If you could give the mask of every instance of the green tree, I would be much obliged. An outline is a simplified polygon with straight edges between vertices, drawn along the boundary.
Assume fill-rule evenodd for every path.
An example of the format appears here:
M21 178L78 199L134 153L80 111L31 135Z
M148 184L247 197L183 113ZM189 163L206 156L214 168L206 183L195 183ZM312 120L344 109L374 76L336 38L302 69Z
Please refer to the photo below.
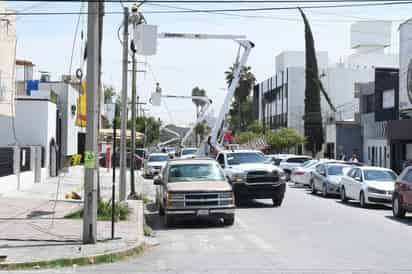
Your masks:
M104 103L107 104L112 103L113 97L115 94L115 90L113 86L104 86Z
M270 132L266 134L266 139L267 143L271 148L271 149L276 151L279 152L286 150L289 152L291 148L295 147L300 144L305 144L306 140L306 138L301 134L294 129L288 128L283 128L274 132Z
M208 128L207 124L204 120L203 122L197 124L195 128L194 127L194 132L195 136L199 136L200 138L200 143L202 142L207 134L209 134L210 128ZM196 142L198 141L196 137ZM200 145L198 144L197 144L195 145Z
M264 133L264 124L257 120L255 120L247 127L248 131L254 132L256 134L260 134Z
M250 124L251 124L253 120L253 105L250 97L251 91L256 81L256 79L252 71L250 66L245 66L241 68L241 73L238 87L236 88L234 96L234 100L229 111L229 124L231 129L237 132L245 131ZM225 78L228 85L230 85L234 79L234 75L233 75L235 67L231 66L225 73Z
M251 131L244 131L246 132L242 132L236 135L235 140L236 143L241 144L245 144L257 138L258 136L257 134Z
M306 64L305 76L306 84L305 91L304 124L304 130L307 141L306 148L312 152L312 156L315 157L316 153L320 151L324 140L323 135L323 131L320 96L320 82L315 48L313 36L309 23L303 11L299 9L305 25L305 42L306 56L305 54Z

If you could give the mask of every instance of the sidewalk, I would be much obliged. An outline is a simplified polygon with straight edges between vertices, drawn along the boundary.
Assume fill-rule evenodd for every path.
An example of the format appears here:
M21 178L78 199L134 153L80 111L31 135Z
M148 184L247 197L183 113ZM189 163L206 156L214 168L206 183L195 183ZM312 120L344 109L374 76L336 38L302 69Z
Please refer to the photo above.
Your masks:
M127 201L131 211L128 220L117 222L115 226L115 240L109 240L111 236L111 223L99 221L97 225L97 237L98 243L94 245L82 245L82 220L64 219L66 215L81 208L83 201L71 201L65 200L65 194L70 191L75 191L83 196L83 167L70 168L70 172L58 178L51 178L41 183L32 185L20 191L14 191L3 193L0 199L0 256L7 256L5 260L0 263L0 269L17 267L15 264L25 264L20 266L50 265L50 261L66 259L67 262L79 263L79 258L83 258L90 264L102 259L102 255L114 255L124 254L140 248L143 243L143 203L139 201ZM111 174L101 168L101 192L103 197L111 197ZM136 176L138 182L140 179L139 175ZM55 203L56 195L58 199Z

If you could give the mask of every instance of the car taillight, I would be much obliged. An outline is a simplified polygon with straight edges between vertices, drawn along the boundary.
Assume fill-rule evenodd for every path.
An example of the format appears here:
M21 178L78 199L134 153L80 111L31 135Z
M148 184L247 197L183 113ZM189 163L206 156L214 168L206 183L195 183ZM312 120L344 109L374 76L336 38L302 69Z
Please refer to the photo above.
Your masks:
M306 173L302 171L296 171L292 173L294 174L292 175L303 175Z

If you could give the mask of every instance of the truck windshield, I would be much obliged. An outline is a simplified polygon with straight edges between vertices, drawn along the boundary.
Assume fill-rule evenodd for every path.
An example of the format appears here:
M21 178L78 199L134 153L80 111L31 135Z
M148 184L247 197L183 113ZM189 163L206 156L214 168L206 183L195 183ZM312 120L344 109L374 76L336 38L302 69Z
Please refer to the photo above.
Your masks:
M170 158L166 155L151 155L153 156L149 156L148 161L151 162L162 162L170 160L168 159Z
M196 181L224 181L225 177L217 165L213 163L214 164L182 164L171 166L169 170L168 182L171 183L175 182Z
M264 163L266 159L265 158L263 154L254 152L241 152L237 153L229 153L228 156L228 164L231 165L236 165L250 163Z
M198 149L185 149L183 150L182 151L182 155L188 155L195 154L197 150Z

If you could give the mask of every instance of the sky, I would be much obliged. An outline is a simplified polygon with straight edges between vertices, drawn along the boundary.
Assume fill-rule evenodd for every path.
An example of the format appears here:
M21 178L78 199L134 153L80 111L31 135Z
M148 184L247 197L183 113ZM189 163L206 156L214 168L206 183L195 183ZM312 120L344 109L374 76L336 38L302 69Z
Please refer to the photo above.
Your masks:
M262 81L272 76L275 72L275 56L283 51L304 50L304 32L302 20L297 10L283 10L259 12L232 12L228 14L151 14L150 11L174 11L179 7L195 9L275 7L281 4L172 4L147 4L142 5L141 10L149 24L157 25L159 32L176 32L244 35L256 45L252 51L248 62L258 81ZM218 40L191 40L159 39L157 55L148 57L139 56L137 83L137 91L141 102L147 102L155 88L155 83L159 82L164 94L179 95L190 95L193 87L198 86L206 90L207 94L213 101L212 107L217 113L223 101L226 85L223 72L234 62L237 51L237 44L232 41ZM79 15L31 16L23 15L17 17L17 58L31 60L36 66L35 71L49 71L55 81L63 74L73 73L77 68L82 67L82 43L80 32L75 39L76 24L79 19L79 31L87 32L87 15ZM412 4L399 6L316 9L305 9L313 31L317 50L328 51L330 63L335 63L351 54L349 29L351 23L360 20L393 20L392 46L386 50L391 53L397 53L399 49L399 34L397 29L400 23L409 18L412 10ZM103 54L103 84L112 87L120 94L122 78L121 63L122 51L117 32L122 20L122 14L107 14L104 19ZM163 99L161 106L146 105L149 115L160 118L165 123L185 125L195 122L195 108L190 99ZM82 3L24 2L6 1L7 7L16 11L35 12L80 11ZM106 11L122 12L122 3L106 3ZM88 8L83 4L83 12ZM126 7L132 3L124 3ZM73 47L74 53L71 59ZM295 4L284 4L290 6Z

